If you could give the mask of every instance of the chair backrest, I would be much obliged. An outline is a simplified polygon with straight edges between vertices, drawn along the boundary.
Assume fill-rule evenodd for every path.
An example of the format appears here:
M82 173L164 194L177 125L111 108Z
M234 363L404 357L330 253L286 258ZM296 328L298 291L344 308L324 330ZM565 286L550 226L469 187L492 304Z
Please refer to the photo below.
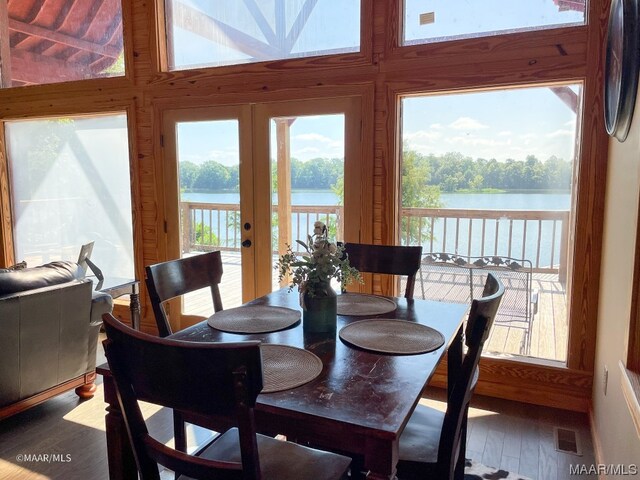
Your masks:
M455 468L462 438L462 427L466 417L470 401L478 376L478 365L484 344L487 339L502 297L504 293L504 287L499 279L493 273L489 273L484 288L483 297L472 301L465 331L465 342L468 348L463 360L457 379L450 379L454 384L449 397L438 450L438 464L448 469L444 478L452 478Z
M170 469L193 478L212 478L215 471L223 478L259 479L259 466L253 410L256 398L263 387L260 342L216 343L183 342L156 337L136 331L121 323L110 314L103 315L107 338L104 342L105 351L116 386L116 391L141 478L159 480L158 463ZM212 461L190 456L166 446L150 436L138 404L140 400L175 409L185 409L200 415L224 415L238 422L242 463Z
M344 246L344 253L348 256L351 267L352 266L361 272L397 275L407 275L404 298L413 298L415 281L416 275L420 267L420 263L422 254L422 246L400 246L376 245L353 243L346 243Z
M202 288L210 287L214 309L215 313L223 309L218 285L221 281L223 270L220 251L216 251L164 262L152 265L146 267L146 282L160 337L165 337L173 333L163 303L171 299Z

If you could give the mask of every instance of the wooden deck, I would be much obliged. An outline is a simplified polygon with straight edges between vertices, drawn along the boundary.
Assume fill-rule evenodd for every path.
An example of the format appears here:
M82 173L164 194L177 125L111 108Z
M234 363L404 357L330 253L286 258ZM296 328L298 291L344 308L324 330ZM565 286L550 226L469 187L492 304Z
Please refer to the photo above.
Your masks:
M568 329L566 311L567 306L565 286L558 281L558 276L553 274L534 273L532 288L538 292L538 311L534 317L529 330L531 338L528 356L562 362L566 362ZM485 346L485 352L500 356L522 355L521 348L525 331L521 321L515 319L511 321L503 319L495 322L488 342ZM224 308L231 308L242 304L241 287L240 253L235 252L223 252L223 280L220 288ZM185 312L206 317L214 313L209 291L198 291L185 296ZM464 286L459 286L457 291L452 289L447 292L448 298L466 302L467 293ZM418 282L415 289L415 297L421 297L421 288ZM277 274L274 269L273 281L275 286L277 280Z

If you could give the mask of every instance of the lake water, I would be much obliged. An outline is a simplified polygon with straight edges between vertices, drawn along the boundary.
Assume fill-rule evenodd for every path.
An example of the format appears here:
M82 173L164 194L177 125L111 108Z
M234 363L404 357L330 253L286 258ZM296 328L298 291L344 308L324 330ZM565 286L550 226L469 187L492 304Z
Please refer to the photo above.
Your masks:
M456 237L456 219L438 219L433 228L434 243L423 245L428 250L475 255L482 255L481 246L484 242L484 254L508 256L519 259L524 258L530 259L535 264L537 258L540 267L558 264L559 259L560 239L559 225L556 226L555 241L551 240L554 234L554 226L552 221L528 221L525 232L524 222L517 222L510 226L508 221L487 220L484 226L484 240L482 221L460 220ZM477 193L462 194L456 193L444 193L440 198L445 208L501 210L568 210L570 206L570 193L499 193L495 194ZM292 191L292 205L336 205L338 199L332 191ZM220 193L182 193L183 201L238 204L240 194L228 192ZM312 215L300 215L300 234L298 234L298 219L294 217L292 228L293 236L291 240L293 245L296 238L304 238L308 229L307 225L312 225L316 218ZM229 246L238 247L237 240L225 239L226 232L216 232L222 242L227 241ZM223 217L220 224L224 225L229 222ZM541 240L538 253L538 239L540 235ZM495 234L498 221L498 234ZM212 223L217 224L216 218Z
M472 208L504 210L508 209L519 210L567 210L570 206L570 193L559 194L527 193L498 193L494 194L478 193L443 193L440 198L446 208ZM292 205L337 205L337 196L331 191L312 191L292 191ZM220 193L182 193L182 200L187 201L209 203L225 203L238 204L240 194L231 192L222 192ZM274 194L273 201L278 200Z

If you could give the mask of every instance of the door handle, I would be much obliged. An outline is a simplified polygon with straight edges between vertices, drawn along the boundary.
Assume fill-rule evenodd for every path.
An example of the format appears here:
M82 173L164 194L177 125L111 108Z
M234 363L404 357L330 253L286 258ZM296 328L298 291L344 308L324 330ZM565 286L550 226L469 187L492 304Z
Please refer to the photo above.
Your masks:
M249 248L252 244L251 240L247 239L241 243L242 247Z

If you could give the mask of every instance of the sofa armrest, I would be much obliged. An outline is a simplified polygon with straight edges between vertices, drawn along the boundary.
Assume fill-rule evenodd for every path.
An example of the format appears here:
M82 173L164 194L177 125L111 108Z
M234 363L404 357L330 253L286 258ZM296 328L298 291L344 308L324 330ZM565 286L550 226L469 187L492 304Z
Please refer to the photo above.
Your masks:
M113 309L113 299L109 294L101 292L93 291L92 296L90 318L90 325L102 325L102 315L105 313L111 313Z

